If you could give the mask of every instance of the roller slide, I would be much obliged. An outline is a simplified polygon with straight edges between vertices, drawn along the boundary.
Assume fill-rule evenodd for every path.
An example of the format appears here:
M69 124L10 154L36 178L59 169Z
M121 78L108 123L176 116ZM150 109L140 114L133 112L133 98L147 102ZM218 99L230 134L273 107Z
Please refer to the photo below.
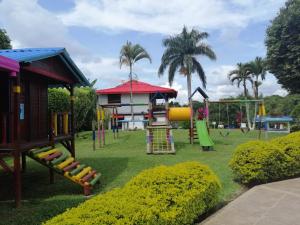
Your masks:
M50 147L46 148L38 149L33 149L29 151L27 155L36 161L68 179L82 186L84 190L85 195L89 195L92 188L96 183L98 183L101 175L100 173L88 166L79 162L69 155L57 149Z
M212 147L214 144L211 138L208 133L207 125L206 124L206 120L200 120L196 121L196 128L199 142L202 147Z

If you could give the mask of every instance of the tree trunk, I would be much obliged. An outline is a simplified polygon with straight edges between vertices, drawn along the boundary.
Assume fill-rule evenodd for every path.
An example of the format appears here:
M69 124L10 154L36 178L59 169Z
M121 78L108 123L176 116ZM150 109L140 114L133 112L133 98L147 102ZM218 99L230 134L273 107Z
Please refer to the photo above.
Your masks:
M249 104L250 103L246 102L246 114L248 127L251 128L251 124L249 112ZM245 98L247 101L247 93L246 80L243 81L244 93Z
M251 130L254 130L256 126L256 116L258 108L258 102L255 102L255 107L253 119L253 124L251 128ZM254 82L254 91L255 99L258 100L258 76L256 76L256 80Z
M131 113L131 117L132 129L134 129L134 125L133 121L134 121L133 104L132 106L133 102L133 95L132 91L133 93L132 86L132 64L130 64L129 68L130 66L130 101Z
M191 109L190 125L190 141L192 145L193 143L193 137L194 139L193 134L193 108L191 94L191 74L188 74L187 77L187 83L188 95L188 99L189 105Z

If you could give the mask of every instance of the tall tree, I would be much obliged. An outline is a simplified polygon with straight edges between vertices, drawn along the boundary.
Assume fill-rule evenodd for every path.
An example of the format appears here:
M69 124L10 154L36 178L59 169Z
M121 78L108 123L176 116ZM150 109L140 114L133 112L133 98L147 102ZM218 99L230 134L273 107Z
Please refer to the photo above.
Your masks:
M161 59L161 64L158 71L159 76L163 75L168 66L168 76L169 84L172 85L176 72L178 71L187 78L187 83L189 104L192 105L192 100L190 99L191 93L191 77L193 73L196 73L199 77L202 83L203 87L206 87L206 76L202 67L199 62L197 57L202 56L207 56L209 59L214 60L216 59L216 55L209 45L208 45L202 41L209 37L208 33L200 31L193 29L189 32L185 26L181 33L177 35L169 37L163 41L164 48L166 48Z
M11 41L8 35L7 34L5 29L1 29L0 27L0 49L10 49L12 48Z
M254 96L256 100L259 98L259 86L263 83L261 82L265 79L266 73L266 64L264 59L260 57L256 57L254 60L246 64L247 69L254 79L253 84L253 86ZM254 116L253 118L254 122L256 120L256 115L258 107L258 102L255 102ZM255 123L253 123L251 129L255 129ZM258 80L261 79L261 81Z
M300 93L300 61L299 63L300 55L300 0L288 0L285 5L285 7L281 8L279 13L272 22L268 28L265 42L267 47L267 56L268 68L270 72L274 74L280 84L291 93Z
M252 86L253 84L253 82L252 77L248 69L246 64L241 63L237 63L237 68L229 72L228 77L233 85L235 82L239 88L242 83L245 100L246 99L248 98L248 96L247 82L250 82ZM247 123L249 128L251 128L251 124L249 112L249 103L246 103L246 109Z
M247 69L254 79L253 84L254 95L255 99L258 99L259 95L259 87L262 83L260 82L265 79L266 73L266 71L265 60L260 57L256 57L254 60L246 64ZM261 79L261 81L258 80Z
M129 71L130 87L130 93L131 113L131 119L133 122L133 108L132 103L133 105L132 83L132 79L133 67L136 62L143 59L147 59L151 62L150 63L152 62L150 55L148 53L141 45L137 44L132 44L131 42L127 41L125 45L122 46L120 53L119 59L120 67L122 67L122 65L125 65L129 67L130 73Z
M249 94L248 92L247 83L248 82L250 82L252 86L253 82L252 77L246 65L247 64L239 63L236 65L236 69L233 70L228 73L228 77L232 84L235 84L236 82L238 89L242 83L243 89L243 93L245 98L247 98Z

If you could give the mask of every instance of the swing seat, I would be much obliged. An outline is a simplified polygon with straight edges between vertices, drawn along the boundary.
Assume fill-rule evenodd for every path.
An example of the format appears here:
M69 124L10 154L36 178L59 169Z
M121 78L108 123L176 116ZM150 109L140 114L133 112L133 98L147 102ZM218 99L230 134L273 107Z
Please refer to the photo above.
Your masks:
M219 133L222 137L226 137L231 133L229 131L225 132L219 131Z
M247 125L246 123L241 123L240 130L243 131L241 132L245 134L249 132L250 130L250 129Z
M224 125L223 124L219 124L218 127L218 129L224 129Z
M247 128L247 124L245 123L241 123L241 124L240 128L243 129Z

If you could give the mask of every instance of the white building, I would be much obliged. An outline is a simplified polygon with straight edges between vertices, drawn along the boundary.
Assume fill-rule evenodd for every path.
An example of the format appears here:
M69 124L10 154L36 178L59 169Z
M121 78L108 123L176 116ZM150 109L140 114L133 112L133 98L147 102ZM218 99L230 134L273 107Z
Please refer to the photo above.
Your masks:
M115 107L117 110L118 123L118 127L122 129L144 129L146 124L148 120L148 106L149 102L154 94L159 93L163 94L167 94L168 98L172 98L177 96L177 92L173 89L156 86L143 82L132 80L133 104L142 104L132 106L134 115L133 120L131 115L130 94L130 80L124 83L113 88L97 90L98 100L98 105L110 110L112 114L112 107Z

